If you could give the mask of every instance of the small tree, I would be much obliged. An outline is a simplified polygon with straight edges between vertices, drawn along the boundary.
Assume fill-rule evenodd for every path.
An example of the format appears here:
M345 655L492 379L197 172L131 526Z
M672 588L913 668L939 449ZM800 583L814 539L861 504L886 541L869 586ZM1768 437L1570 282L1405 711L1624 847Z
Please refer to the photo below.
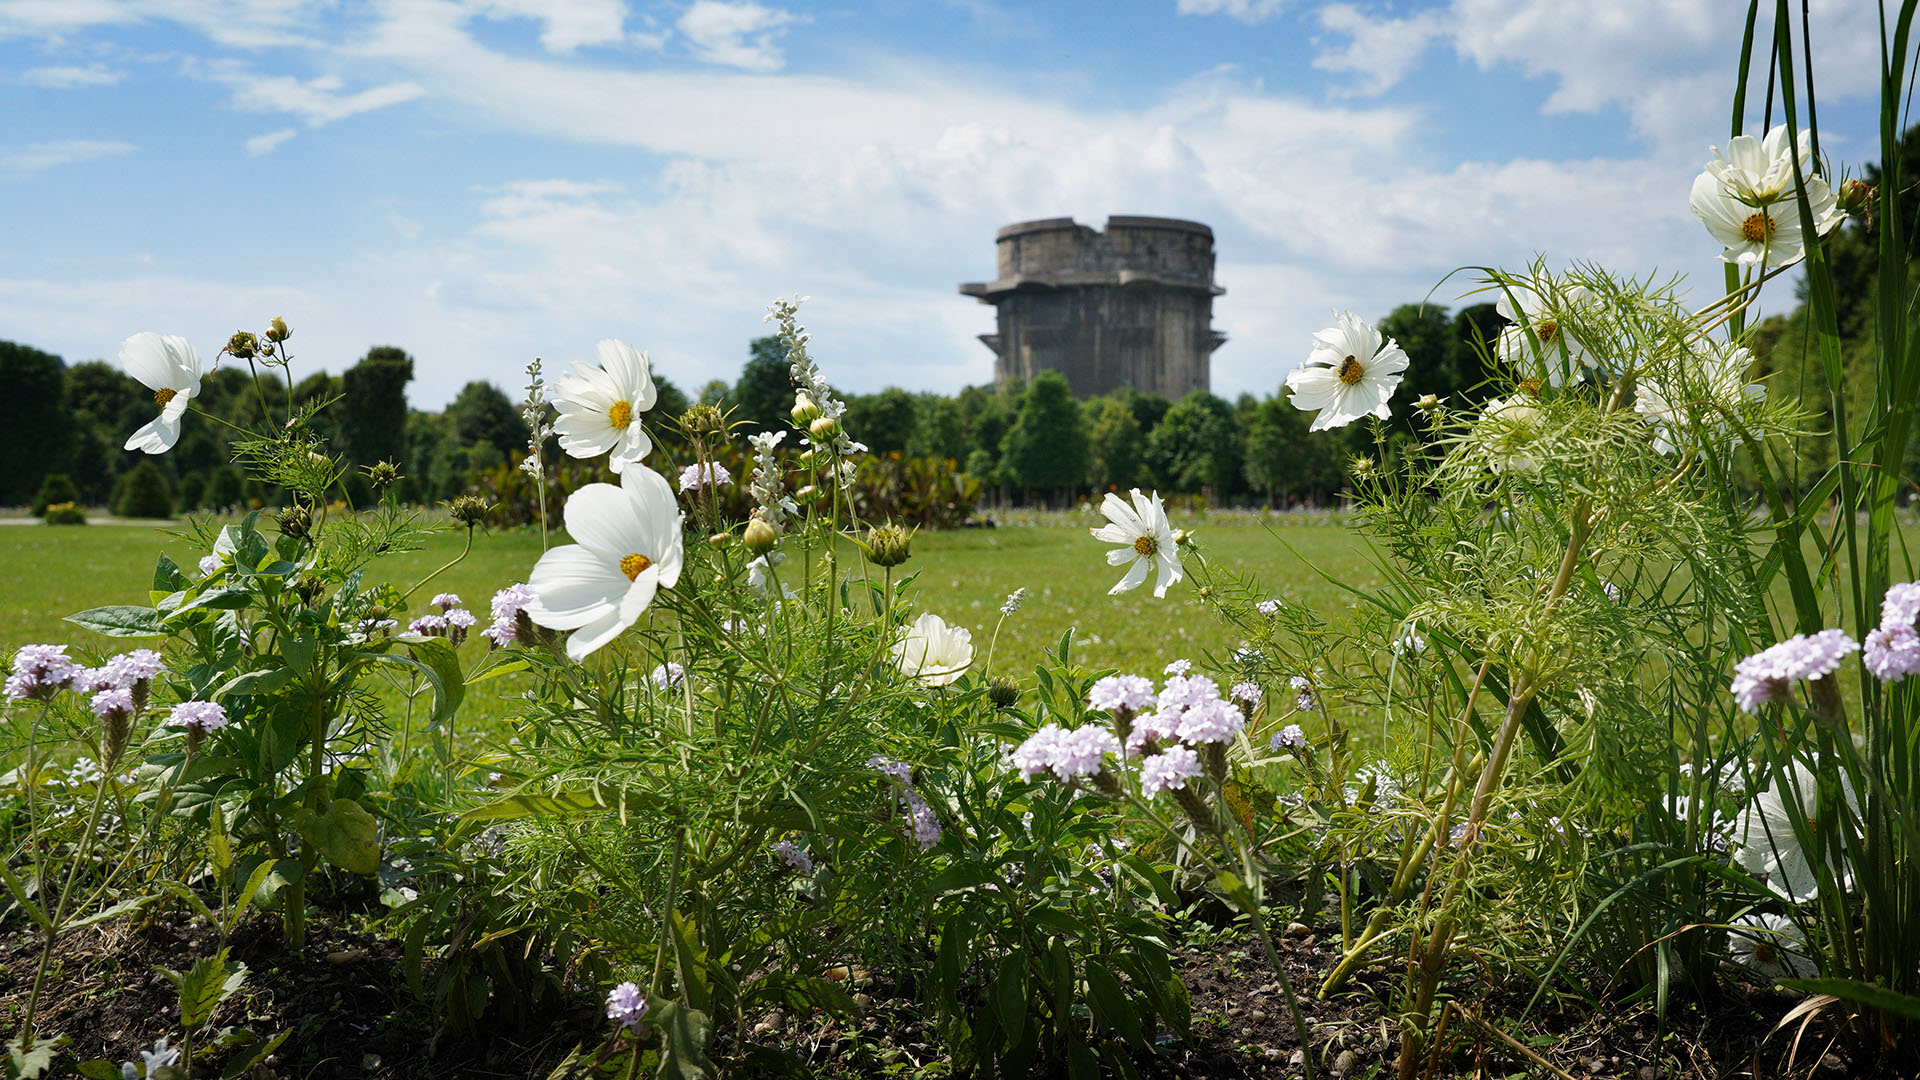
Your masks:
M49 469L65 469L73 440L73 428L65 400L64 364L58 357L24 345L0 341L0 382L7 390L6 422L0 425L0 505L18 505L28 502Z
M407 414L406 387L413 377L413 361L404 350L390 346L374 347L341 377L340 427L347 454L353 463L364 466L381 461L401 461L405 451Z
M785 427L789 412L794 404L794 388L784 350L777 335L754 339L750 345L750 357L728 396L728 403L737 409L733 419L748 422L748 432L781 430Z
M1183 492L1203 492L1216 502L1225 498L1240 478L1240 436L1232 408L1226 401L1203 391L1194 391L1175 403L1147 441L1147 461L1163 487Z
M80 497L77 488L69 476L64 473L47 473L41 483L38 493L32 501L31 510L34 516L45 516L47 509L50 505L61 503L77 503Z
M228 463L211 470L201 501L203 506L217 512L226 512L239 507L244 499L243 478L237 467Z
M179 489L179 509L186 513L204 508L207 485L206 474L196 471L188 473L182 477Z
M846 425L853 437L866 444L876 453L906 451L912 441L918 424L918 411L912 395L896 387L890 387L878 394L856 396L848 402Z
M1038 374L1022 400L1018 415L1002 440L1002 461L1013 482L1024 488L1055 492L1084 484L1088 473L1088 443L1080 409L1065 378L1059 372L1048 370Z
M1128 402L1119 396L1108 396L1100 400L1092 420L1089 438L1091 472L1094 486L1099 489L1124 489L1134 485L1139 474L1144 440L1140 423Z
M151 461L142 461L122 478L119 493L112 509L117 516L129 518L171 518L174 511L174 496L165 474Z

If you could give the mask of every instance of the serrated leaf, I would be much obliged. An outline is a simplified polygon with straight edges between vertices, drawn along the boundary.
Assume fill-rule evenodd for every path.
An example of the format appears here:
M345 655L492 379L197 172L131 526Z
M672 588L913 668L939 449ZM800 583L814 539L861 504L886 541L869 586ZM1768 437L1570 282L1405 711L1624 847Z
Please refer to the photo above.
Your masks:
M70 1043L69 1037L64 1034L45 1039L36 1038L31 1045L25 1045L18 1036L6 1043L7 1058L5 1062L9 1076L25 1080L33 1080L46 1075L52 1067L55 1053Z
M352 799L333 799L325 815L302 810L295 820L295 827L300 836L334 866L354 874L371 875L379 870L379 827L374 817Z
M69 615L64 619L104 636L117 637L158 637L166 634L160 614L151 608L126 605L108 605Z
M227 962L228 950L223 948L214 954L200 959L183 974L161 969L178 990L181 1022L186 1029L193 1031L205 1025L217 1008L242 986L249 972L244 964Z

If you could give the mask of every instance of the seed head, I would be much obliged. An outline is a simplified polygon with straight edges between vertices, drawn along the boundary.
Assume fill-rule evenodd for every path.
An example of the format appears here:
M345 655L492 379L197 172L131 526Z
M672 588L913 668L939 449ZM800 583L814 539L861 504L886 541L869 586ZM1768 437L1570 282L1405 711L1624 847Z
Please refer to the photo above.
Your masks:
M869 560L882 567L892 567L905 562L910 556L912 532L896 524L889 524L873 527L869 532L864 546Z
M295 538L304 538L308 536L311 528L311 514L303 505L295 504L280 511L276 518L279 530L283 535Z
M726 431L725 417L715 405L704 403L699 403L691 406L682 414L678 421L681 432L690 441L701 441Z
M261 354L261 350L257 337L250 332L240 331L231 336L225 348L226 352L236 358L244 360L253 358Z
M486 515L491 511L492 506L479 496L473 495L463 495L450 500L448 504L449 513L455 519L471 529L481 524Z
M375 490L382 490L399 480L402 475L397 466L392 461L385 460L365 467L364 471L370 483Z

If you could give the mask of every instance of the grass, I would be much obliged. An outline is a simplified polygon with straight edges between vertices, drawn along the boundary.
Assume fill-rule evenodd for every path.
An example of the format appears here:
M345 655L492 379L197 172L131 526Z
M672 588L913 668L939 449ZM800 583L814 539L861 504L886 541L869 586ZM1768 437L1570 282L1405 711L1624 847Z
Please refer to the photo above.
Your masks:
M1239 644L1194 603L1190 585L1182 584L1157 601L1148 586L1115 598L1106 593L1122 572L1104 563L1105 546L1089 537L1084 525L1059 522L917 534L901 576L913 576L912 597L920 606L971 629L981 664L991 643L996 673L1028 674L1069 627L1075 628L1076 654L1082 662L1155 674L1169 659L1223 651ZM164 551L189 572L203 552L168 534L168 526L100 525L60 528L22 525L0 528L0 650L33 642L68 643L79 653L110 652L132 643L98 637L63 618L88 607L145 602L155 559ZM1332 612L1345 598L1315 573L1315 567L1356 584L1378 579L1356 535L1338 523L1252 523L1243 517L1177 522L1194 527L1208 558L1232 571L1257 575L1269 591ZM452 591L484 618L487 600L501 586L523 579L542 551L537 529L481 534L470 556L436 580L427 592ZM460 552L461 537L449 532L434 538L425 550L383 560L373 572L410 585ZM483 724L511 716L512 679L477 688L465 722ZM1026 602L993 636L1006 595L1024 586ZM469 668L479 661L487 645L476 636L463 650ZM1313 564L1310 568L1286 549L1288 544Z

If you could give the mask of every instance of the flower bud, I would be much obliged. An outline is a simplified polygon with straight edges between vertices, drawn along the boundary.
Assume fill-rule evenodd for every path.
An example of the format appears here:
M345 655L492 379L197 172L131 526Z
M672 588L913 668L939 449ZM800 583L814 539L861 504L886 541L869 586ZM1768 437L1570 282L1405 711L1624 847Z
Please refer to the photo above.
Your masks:
M756 555L763 555L772 549L779 539L778 531L771 525L762 519L755 517L748 522L743 533L743 544Z
M795 403L790 414L796 426L805 428L821 417L821 411L810 396L805 391L801 391L796 394Z
M833 439L840 432L840 427L836 419L821 416L809 422L808 429L809 433L815 441L823 443Z
M295 538L304 538L309 534L311 523L311 514L305 507L295 504L280 511L276 518L279 530L283 535Z
M254 334L244 331L240 331L231 336L225 348L226 352L237 359L250 359L258 355L260 351L258 340Z
M795 491L795 498L802 503L812 503L818 500L822 493L818 485L808 484Z
M892 567L905 562L910 556L911 532L895 524L888 524L871 528L864 546L869 559L877 565L884 567Z
M1005 676L997 676L990 682L987 693L989 701L996 709L1010 709L1017 703L1020 693L1018 684L1012 679Z
M1363 456L1355 458L1352 464L1353 475L1358 478L1366 478L1373 474L1375 466L1373 458Z
M719 532L708 537L707 543L712 547L717 549L725 547L732 542L733 538L731 532Z
M1870 215L1877 191L1874 186L1856 178L1847 180L1841 184L1838 199L1839 207L1850 216L1861 217Z
M727 426L725 417L715 405L704 403L698 403L689 407L681 416L678 422L682 434L691 441L699 441L724 432Z
M282 317L277 316L271 320L269 329L266 335L269 341L276 343L285 342L290 336L290 330Z
M1186 547L1191 545L1193 541L1193 534L1191 530L1183 529L1177 529L1173 531L1174 541L1177 547Z
M1423 411L1430 411L1438 407L1439 403L1438 397L1433 394L1425 394L1418 399L1416 403L1417 407Z

